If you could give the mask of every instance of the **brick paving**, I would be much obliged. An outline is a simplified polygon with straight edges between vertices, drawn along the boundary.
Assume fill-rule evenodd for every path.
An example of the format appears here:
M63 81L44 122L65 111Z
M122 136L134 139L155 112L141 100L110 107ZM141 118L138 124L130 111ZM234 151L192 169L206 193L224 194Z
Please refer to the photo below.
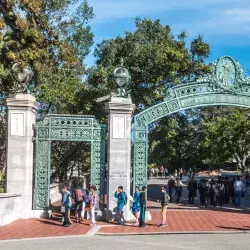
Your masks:
M161 217L160 210L153 209L155 210L151 210L152 217L152 221L146 229L141 229L141 228L128 225L124 226L114 226L114 224L110 224L103 222L97 222L101 227L97 234L129 234L152 233L190 232L225 231L245 231L250 230L250 214L242 211L232 212L205 210L168 210L167 215L167 226L164 228L158 228L157 226L161 221ZM60 220L60 216L54 214L54 219L50 220L46 219L39 219L19 220L0 228L0 240L43 237L67 236L80 235L85 235L91 229L89 220L85 220L83 224L73 224L68 228L62 227Z
M167 223L166 227L162 228L158 228L157 225L161 223L161 216L160 211L154 211L151 211L152 217L152 222L148 223L148 227L144 229L132 226L104 227L99 230L97 234L134 234L147 233L182 232L192 232L223 231L246 231L250 230L250 214L242 212L228 212L216 211L186 210L169 210L167 213Z

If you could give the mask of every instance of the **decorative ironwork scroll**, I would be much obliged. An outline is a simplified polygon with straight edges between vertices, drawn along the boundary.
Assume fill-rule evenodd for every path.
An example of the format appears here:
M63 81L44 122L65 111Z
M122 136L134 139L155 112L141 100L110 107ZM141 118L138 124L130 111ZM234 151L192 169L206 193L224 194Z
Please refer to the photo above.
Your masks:
M60 115L48 115L44 120L37 123L35 129L35 172L33 208L36 209L46 209L49 207L50 167L51 141L83 141L91 143L91 163L90 184L96 186L100 195L104 194L105 159L105 151L106 125L100 125L94 116L82 116Z
M134 135L145 135L144 137L135 136L134 147L134 186L137 185L141 186L147 184L147 153L148 141L147 136L149 124L165 116L187 109L205 106L219 106L223 105L228 106L233 106L250 107L250 78L244 76L243 71L239 63L229 56L225 56L215 61L211 68L211 72L203 75L192 82L172 87L169 91L169 95L160 103L145 110L134 117Z

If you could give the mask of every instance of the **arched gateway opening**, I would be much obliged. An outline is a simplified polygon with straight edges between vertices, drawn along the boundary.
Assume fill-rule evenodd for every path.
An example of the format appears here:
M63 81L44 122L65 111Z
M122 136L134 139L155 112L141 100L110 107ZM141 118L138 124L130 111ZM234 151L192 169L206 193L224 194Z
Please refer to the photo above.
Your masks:
M134 163L133 168L134 182L133 180L134 188L137 184L140 187L147 184L147 173L148 151L148 128L151 123L171 114L187 109L205 106L236 106L250 108L250 78L244 77L242 68L239 63L229 56L225 56L215 61L209 74L206 74L198 78L194 81L176 86L169 90L169 96L165 98L162 102L155 105L145 110L134 117Z

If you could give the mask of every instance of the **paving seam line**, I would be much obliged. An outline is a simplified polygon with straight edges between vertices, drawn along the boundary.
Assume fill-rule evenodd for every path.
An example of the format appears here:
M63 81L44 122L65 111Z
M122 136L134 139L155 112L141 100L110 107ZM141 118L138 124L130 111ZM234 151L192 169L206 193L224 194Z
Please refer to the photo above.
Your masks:
M124 233L96 233L97 236L123 236L140 235L174 235L191 234L243 234L250 233L249 231L245 231L243 230L241 231L197 231L189 232L191 231L181 232L148 232Z
M86 236L86 234L84 235L71 235L57 236L41 237L25 238L16 239L12 239L0 240L0 243L5 242L12 242L23 241L40 240L56 239L71 238L78 238L85 237L89 237L91 236Z

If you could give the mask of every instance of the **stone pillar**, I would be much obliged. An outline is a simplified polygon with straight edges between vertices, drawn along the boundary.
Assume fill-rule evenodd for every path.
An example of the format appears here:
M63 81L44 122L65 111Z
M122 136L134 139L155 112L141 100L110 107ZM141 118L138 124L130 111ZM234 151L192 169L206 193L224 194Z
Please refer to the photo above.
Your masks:
M131 122L132 116L135 106L132 102L131 98L111 97L110 102L106 104L106 108L109 114L109 127L108 150L108 219L114 219L116 204L116 199L114 198L114 194L118 187L122 185L126 194L130 195L131 179ZM129 206L126 206L125 217L129 217Z
M33 186L33 125L35 124L37 104L35 97L30 94L15 94L12 98L8 98L6 101L8 112L8 134L7 153L7 193L16 194L21 194L21 199L20 210L21 218L28 218L32 217L32 208Z

